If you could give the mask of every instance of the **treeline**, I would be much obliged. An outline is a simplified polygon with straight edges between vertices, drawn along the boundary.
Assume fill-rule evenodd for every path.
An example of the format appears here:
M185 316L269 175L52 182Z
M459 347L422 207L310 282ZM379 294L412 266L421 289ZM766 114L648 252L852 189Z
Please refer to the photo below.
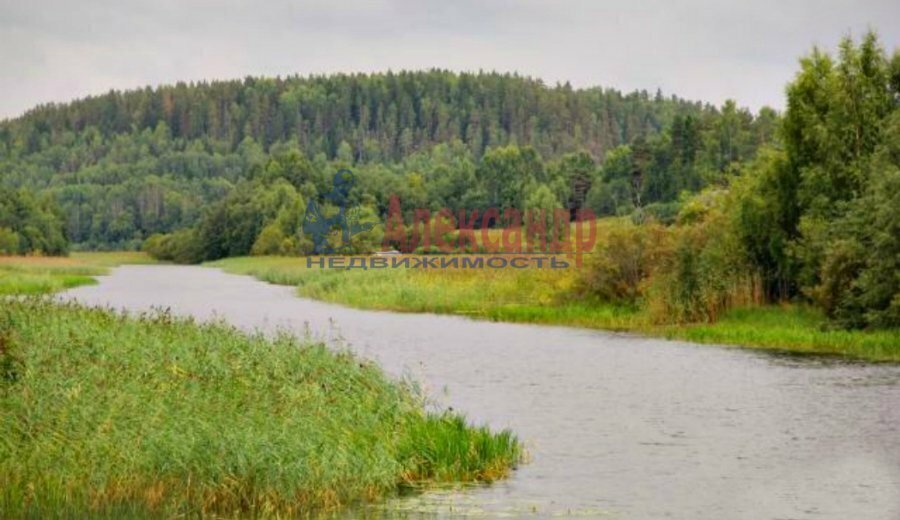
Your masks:
M83 137L104 139L165 125L173 139L200 140L221 152L234 152L247 137L266 149L277 142L297 142L306 156L334 158L345 144L355 162L394 161L438 143L460 140L478 157L489 147L513 144L534 146L542 155L551 156L584 148L596 156L639 135L659 130L677 114L711 112L712 107L643 91L625 94L613 89L594 88L577 91L567 84L550 87L539 80L509 74L487 73L462 73L434 70L426 72L411 72L276 78L247 78L243 80L190 83L106 94L60 105L43 105L6 125L0 136L0 144L12 153L27 155L46 151L60 145L67 147L85 131L94 131ZM66 170L79 165L85 157L66 157L59 166Z
M684 190L695 190L713 181L733 162L752 157L759 144L771 141L777 115L768 109L755 116L731 103L719 108L643 92L627 94L600 88L577 90L565 85L549 87L539 81L514 75L429 72L279 78L177 85L108 94L61 105L40 106L18 119L0 123L0 183L50 192L60 204L74 248L137 248L150 235L197 227L206 209L240 188L268 183L274 175L289 179L300 197L318 196L330 189L330 176L340 167L353 167L370 198L363 202L381 216L386 210L386 191L394 191L413 207L504 204L522 203L536 184L545 184L563 204L591 204L603 213L627 213L636 205L671 202ZM600 162L612 152L619 162L600 176ZM300 243L295 230L284 229L288 238ZM573 175L579 178L577 190L572 188Z
M64 232L63 222L53 201L49 196L38 196L28 191L0 187L0 255L23 255L30 254L65 255L68 250L68 242Z
M762 150L756 158L741 165L726 187L710 187L680 206L675 226L667 227L651 222L639 225L628 220L606 231L590 270L584 271L579 294L646 305L660 321L712 321L734 305L795 300L813 302L839 327L900 327L900 92L900 51L888 56L872 32L858 44L848 37L842 41L837 59L819 50L801 59L801 69L787 89L787 109L780 125L781 145Z
M673 222L682 198L712 184L725 183L738 164L755 156L758 147L773 141L778 116L766 109L756 118L729 101L714 117L704 121L691 115L674 117L671 125L660 132L612 149L600 163L584 150L545 160L534 147L510 145L490 148L478 160L462 141L451 141L411 155L396 163L352 163L351 156L320 163L309 160L296 146L273 146L264 165L253 167L247 179L239 181L228 195L208 207L193 226L166 235L154 234L143 247L161 259L192 262L250 254L309 254L314 246L300 229L308 199L321 200L327 214L338 212L322 197L332 189L332 175L340 169L353 166L357 183L350 193L348 206L355 209L354 219L382 223L394 196L398 197L405 222L412 222L418 209L477 212L481 216L488 209L560 209L590 209L598 216L644 213L664 222ZM348 252L369 252L381 246L382 227L354 240Z

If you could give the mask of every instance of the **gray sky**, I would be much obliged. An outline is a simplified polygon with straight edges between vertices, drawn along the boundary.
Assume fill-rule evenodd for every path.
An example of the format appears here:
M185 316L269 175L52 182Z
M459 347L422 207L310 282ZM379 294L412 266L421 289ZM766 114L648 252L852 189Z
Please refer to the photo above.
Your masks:
M900 45L900 0L838 1L761 0L737 2L711 1L462 0L289 1L95 0L0 0L0 118L16 116L38 103L60 101L103 92L185 80L238 78L247 75L274 75L432 68L513 71L542 78L549 83L570 80L575 87L599 85L627 90L643 88L716 103L731 97L754 110L765 104L782 108L784 86L797 69L797 58L816 44L833 50L843 34L859 35L870 26L880 33L884 46L891 50Z

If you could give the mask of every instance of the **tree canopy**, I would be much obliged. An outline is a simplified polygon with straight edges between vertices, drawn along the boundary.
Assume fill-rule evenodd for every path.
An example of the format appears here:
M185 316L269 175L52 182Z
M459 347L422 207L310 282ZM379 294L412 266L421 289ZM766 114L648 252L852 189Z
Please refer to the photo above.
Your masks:
M568 84L549 86L532 78L496 73L461 74L436 70L419 72L246 79L238 81L204 82L109 93L68 103L39 106L19 118L0 123L0 184L51 193L61 207L67 234L77 248L136 248L150 236L196 227L219 202L247 196L231 192L287 181L303 200L326 193L335 170L352 166L361 181L353 200L384 217L391 194L399 195L407 212L413 208L462 207L476 209L492 205L523 207L534 190L545 184L564 206L591 206L600 214L631 211L637 198L643 205L676 200L681 190L696 190L717 178L731 163L752 156L759 145L771 141L774 112L765 109L755 116L731 103L720 108L642 91L626 94L607 88L572 89ZM633 153L637 172L605 171L604 157ZM278 211L268 207L249 229L259 232ZM634 172L642 179L638 196L626 195ZM294 230L284 228L285 236L300 245ZM252 239L241 240L241 253Z

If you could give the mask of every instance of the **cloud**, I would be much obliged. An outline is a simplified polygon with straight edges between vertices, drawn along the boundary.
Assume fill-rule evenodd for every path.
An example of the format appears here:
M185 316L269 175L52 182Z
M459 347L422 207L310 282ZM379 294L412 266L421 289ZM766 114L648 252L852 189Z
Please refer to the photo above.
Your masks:
M708 1L555 0L434 1L388 0L335 2L326 0L253 2L247 1L199 1L53 0L0 4L0 63L5 71L0 80L0 117L13 117L39 103L64 101L90 94L186 80L239 78L248 75L274 75L432 68L513 71L542 78L549 83L571 81L574 85L656 90L716 103L732 98L755 109L763 105L782 106L783 87L795 72L798 57L817 43L832 49L840 37L851 31L857 35L870 27L880 31L884 43L891 48L900 41L900 3L893 0L863 2L768 0L741 3Z

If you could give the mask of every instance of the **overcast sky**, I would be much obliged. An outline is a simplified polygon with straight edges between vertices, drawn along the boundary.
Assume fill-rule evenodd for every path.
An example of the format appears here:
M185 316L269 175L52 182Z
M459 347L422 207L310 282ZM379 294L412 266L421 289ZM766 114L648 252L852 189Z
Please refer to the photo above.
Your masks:
M549 83L569 80L576 86L599 85L627 90L644 89L717 103L731 97L754 110L766 104L782 109L784 85L796 71L798 57L816 44L832 50L842 35L876 29L888 50L900 46L900 0L756 0L752 1L520 0L354 1L321 0L275 1L103 0L0 0L0 118L16 116L38 103L60 101L103 92L185 80L238 78L248 75L275 75L433 68L511 71L542 78Z

